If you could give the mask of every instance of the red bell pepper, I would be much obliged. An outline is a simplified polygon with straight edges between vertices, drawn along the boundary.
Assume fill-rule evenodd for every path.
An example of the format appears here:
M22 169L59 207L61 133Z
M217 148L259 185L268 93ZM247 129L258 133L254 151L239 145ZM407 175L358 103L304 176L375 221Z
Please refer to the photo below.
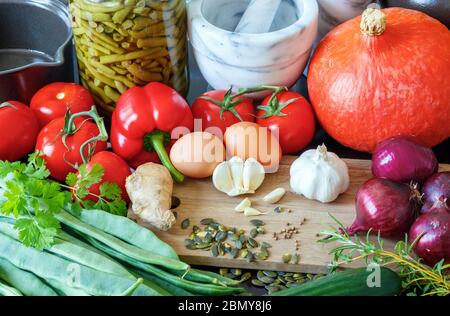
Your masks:
M121 157L131 166L135 168L142 164L149 162L162 163L170 172L175 181L182 182L185 178L173 165L169 158L168 151L175 141L171 139L171 132L178 127L184 127L191 131L193 130L193 116L190 108L186 100L170 87L158 82L152 82L143 87L134 87L126 91L119 99L112 117L112 126L110 138L114 152Z

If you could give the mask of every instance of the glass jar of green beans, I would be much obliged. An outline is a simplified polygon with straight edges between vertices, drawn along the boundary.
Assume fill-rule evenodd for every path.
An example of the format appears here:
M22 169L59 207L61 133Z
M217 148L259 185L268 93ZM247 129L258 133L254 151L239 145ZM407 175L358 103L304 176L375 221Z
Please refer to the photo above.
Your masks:
M134 86L141 86L154 81L162 82L172 87L185 97L188 89L186 18L186 4L184 0L70 0L70 10L72 17L76 50L82 84L91 91L100 110L105 114L111 114L120 95L128 89Z

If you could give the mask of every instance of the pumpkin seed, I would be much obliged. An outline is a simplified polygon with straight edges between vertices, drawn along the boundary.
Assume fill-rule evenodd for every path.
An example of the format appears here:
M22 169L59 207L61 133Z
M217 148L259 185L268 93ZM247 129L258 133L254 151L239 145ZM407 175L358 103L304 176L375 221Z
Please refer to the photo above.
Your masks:
M302 284L306 282L306 279L297 279L296 282L298 284Z
M252 238L256 238L258 234L258 230L255 228L254 228L250 231L250 235Z
M287 284L286 282L286 287L289 288L298 286L301 285L295 282L288 282Z
M200 230L200 228L196 225L194 225L193 228L193 233L195 234L199 232Z
M247 237L243 234L241 236L240 234L239 241L243 244L247 241Z
M257 245L259 245L257 241L252 238L248 238L247 241L248 245L252 248L255 248L259 246Z
M254 254L250 251L248 251L248 253L246 257L246 261L249 263L254 261L255 257L254 259Z
M254 254L256 260L267 260L268 256L267 255L260 252Z
M286 282L284 278L285 277L279 276L278 276L276 280L277 280L281 283L285 284Z
M219 225L218 229L223 232L227 232L228 230L228 228L227 227L223 225Z
M260 281L266 284L270 284L274 282L274 279L270 277L264 276L262 276L258 278Z
M293 277L297 279L298 278L302 278L303 277L302 274L296 273L294 273Z
M249 222L254 226L258 227L260 226L264 226L265 224L266 223L261 220L257 219L254 219Z
M263 287L266 285L257 279L252 279L251 281L252 285L259 287Z
M271 271L265 271L267 270L263 271L263 274L267 276L272 278L276 278L277 276L277 274L275 272Z
M283 275L286 277L292 277L293 275L293 273L289 272L288 272Z
M261 244L261 248L271 248L272 246L268 243L263 241Z
M282 257L283 264L284 263L286 264L289 263L292 257L292 255L288 253L286 255L285 253Z
M242 244L241 240L237 240L235 243L236 248L238 249L242 249L243 248L243 244Z
M200 249L209 250L211 246L211 243L199 243L194 246L198 249Z
M193 240L189 239L185 239L184 243L186 247L189 246L195 245L194 244L195 242Z
M248 250L243 250L241 253L241 257L244 258L246 258L248 256L249 252Z
M274 208L274 212L276 213L280 213L283 212L283 208L280 206L278 206Z
M210 218L207 218L203 219L199 222L203 225L210 225L214 223L216 223L216 221L214 219Z
M237 276L232 273L228 273L224 276L231 279L235 279Z
M237 257L239 254L239 249L237 248L232 248L230 252L231 257L233 258L237 258Z
M240 269L231 269L230 272L236 276L238 276L242 275L242 270Z
M269 255L269 253L266 248L262 247L261 248L261 254L264 256L268 257Z
M256 228L257 232L261 234L265 234L266 232L265 228L260 226Z
M293 282L296 281L292 278L294 277L286 276L285 275L284 280L287 282Z
M228 274L229 270L228 268L220 268L219 273L221 276L226 276L224 275Z
M284 288L278 285L274 285L270 284L272 285L266 285L265 288L268 292L268 294L273 294L271 293L277 292L283 289Z
M234 241L239 240L239 236L235 233L232 233L228 235L231 240Z
M211 248L211 252L214 257L217 257L219 254L219 249L217 244L215 242Z
M240 280L241 283L246 281L250 279L252 275L250 272L247 272L243 274Z
M186 248L190 250L197 250L197 248L195 244L189 244L185 246L187 247Z
M277 275L282 276L286 274L286 272L281 271L277 271Z
M299 256L296 252L293 256L292 254L292 257L290 261L291 264L298 264L299 260Z
M181 226L182 229L187 229L190 225L190 220L191 219L187 218L186 219L182 221Z
M218 230L220 225L221 224L216 223L212 223L208 225L208 229L213 230Z
M204 240L206 243L210 243L213 239L212 235L209 233L207 233L204 239Z
M215 240L219 242L224 241L227 237L227 233L222 231L220 231L216 234L215 239Z

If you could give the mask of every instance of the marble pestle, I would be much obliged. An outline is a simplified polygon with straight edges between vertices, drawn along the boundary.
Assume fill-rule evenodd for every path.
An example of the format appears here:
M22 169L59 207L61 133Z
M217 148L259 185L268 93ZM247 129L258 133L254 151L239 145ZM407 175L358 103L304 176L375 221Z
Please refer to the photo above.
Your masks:
M242 17L235 30L236 33L243 33L252 34L265 33L269 32L273 24L278 10L281 4L281 0L251 0L247 8Z

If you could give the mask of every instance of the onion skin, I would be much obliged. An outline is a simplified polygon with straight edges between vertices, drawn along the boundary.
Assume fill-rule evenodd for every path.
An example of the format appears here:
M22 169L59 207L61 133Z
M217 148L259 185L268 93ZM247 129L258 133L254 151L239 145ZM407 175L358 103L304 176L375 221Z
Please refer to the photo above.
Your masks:
M443 198L448 200L446 201L450 201L450 172L441 172L433 175L425 182L422 188L423 197L424 205L422 206L421 213L426 213L430 211L438 200Z
M395 182L385 179L374 178L366 182L358 191L356 197L356 218L352 225L347 230L348 234L353 235L359 232L366 232L370 230L375 234L379 232L382 237L387 237L400 236L408 231L415 218L419 205L416 198L419 196L418 191L406 184Z
M444 201L438 201L432 209L427 213L422 215L415 221L410 230L409 237L411 242L418 240L417 241L413 248L415 253L427 263L432 266L433 266L444 258L446 264L450 264L450 210L447 206Z
M423 145L413 138L404 136L397 136L388 139L377 145L372 157L372 172L375 177L388 179L394 181L407 183L414 181L422 183L438 170L438 162L436 157L431 149Z

